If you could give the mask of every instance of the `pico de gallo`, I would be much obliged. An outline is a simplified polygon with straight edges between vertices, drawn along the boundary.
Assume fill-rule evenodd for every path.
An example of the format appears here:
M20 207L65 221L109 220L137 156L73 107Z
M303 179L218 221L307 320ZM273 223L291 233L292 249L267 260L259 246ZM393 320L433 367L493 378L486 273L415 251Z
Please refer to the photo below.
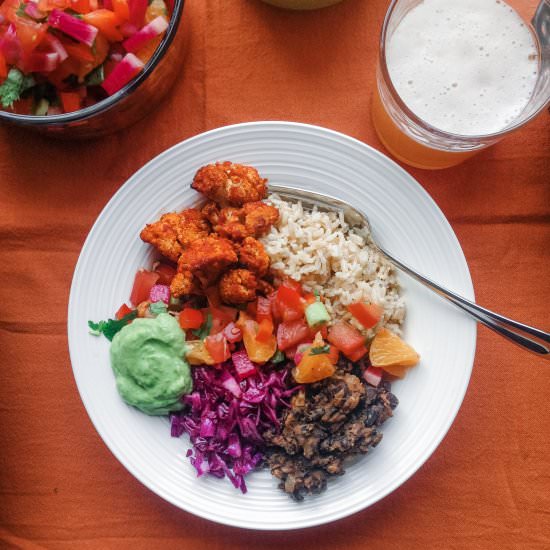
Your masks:
M72 112L94 104L113 94L125 86L141 71L158 46L167 28L173 9L173 0L1 0L0 5L0 105L4 110L27 115L52 115Z
M138 270L130 296L130 306L125 303L117 310L114 320L107 321L99 330L111 339L117 331L137 317L153 317L166 310L176 317L186 336L186 359L190 365L218 365L228 360L237 348L243 347L250 361L234 365L241 380L257 372L258 367L268 362L275 363L290 359L295 365L292 372L295 381L300 384L317 382L334 374L340 354L352 361L357 362L368 354L365 336L347 321L332 320L320 296L306 292L299 283L289 278L285 279L272 294L266 297L261 296L241 308L231 307L222 303L216 286L208 289L203 297L184 302L171 296L169 284L177 272L173 266L160 262L151 270ZM349 306L349 311L366 329L371 328L381 320L383 310L379 305L358 303ZM381 370L371 366L368 373L371 383L382 378ZM97 324L93 323L92 329L97 330Z

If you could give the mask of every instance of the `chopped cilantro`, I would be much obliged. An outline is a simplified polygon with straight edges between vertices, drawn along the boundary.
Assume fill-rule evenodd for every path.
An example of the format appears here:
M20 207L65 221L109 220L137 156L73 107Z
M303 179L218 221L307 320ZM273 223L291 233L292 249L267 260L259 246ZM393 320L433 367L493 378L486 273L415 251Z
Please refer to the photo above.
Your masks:
M314 355L327 354L330 352L330 346L328 345L323 345L325 346L313 347L310 350L310 355Z
M92 321L88 321L88 324L91 334L98 336L102 333L111 342L114 336L118 332L132 320L137 317L137 311L135 310L122 317L120 320L113 319L109 319L106 321L100 321L96 323Z
M22 72L15 68L11 68L4 82L0 87L0 99L1 103L4 108L11 108L14 102L20 99L22 92L35 84L33 77L26 77Z
M162 301L159 301L152 303L149 305L149 309L152 314L156 315L167 312L167 305Z
M192 331L197 338L201 340L205 339L210 333L212 326L213 318L211 313L208 313L206 321L203 323L199 329Z
M16 11L16 15L19 17L24 17L28 18L27 13L26 15L25 10L26 4L22 2L21 1Z
M314 295L316 299L316 301L320 301L320 293L316 288L313 292Z
M103 65L100 65L87 74L84 81L86 86L96 86L101 84L104 80L104 69Z
M280 350L278 349L274 355L271 359L271 362L275 364L283 362L286 358L285 354Z

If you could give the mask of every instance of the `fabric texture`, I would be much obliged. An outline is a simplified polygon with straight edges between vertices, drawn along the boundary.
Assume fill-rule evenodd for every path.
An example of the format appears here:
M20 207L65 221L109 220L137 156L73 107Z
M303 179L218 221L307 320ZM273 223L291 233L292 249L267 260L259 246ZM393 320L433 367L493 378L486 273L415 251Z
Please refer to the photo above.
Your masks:
M222 125L255 120L286 120L312 123L336 129L382 150L369 118L379 32L388 2L381 0L348 0L325 10L300 13L284 11L255 0L187 0L182 31L189 34L188 50L181 66L181 76L168 99L150 116L123 132L93 141L74 143L50 140L15 128L0 128L0 348L0 547L34 549L179 548L200 549L287 548L314 549L415 548L550 549L550 364L526 353L481 327L471 383L458 417L438 449L417 474L387 498L357 515L330 525L298 532L260 533L215 525L179 510L147 490L113 457L90 423L75 386L67 350L66 315L72 273L87 232L110 197L132 173L160 152L185 138ZM549 330L550 274L550 114L545 112L533 124L460 166L437 173L408 168L441 207L456 232L469 263L479 303L517 319Z

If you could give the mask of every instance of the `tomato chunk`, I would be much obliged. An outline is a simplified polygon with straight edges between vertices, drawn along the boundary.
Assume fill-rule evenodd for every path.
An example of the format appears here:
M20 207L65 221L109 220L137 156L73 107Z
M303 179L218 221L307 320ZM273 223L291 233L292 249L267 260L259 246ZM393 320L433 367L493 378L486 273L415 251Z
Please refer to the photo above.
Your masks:
M351 354L365 344L365 337L355 328L345 321L338 321L330 327L327 340L346 355Z
M310 329L304 319L300 319L281 323L278 327L277 332L277 343L279 348L283 351L308 339L311 337Z
M347 358L354 362L358 361L368 352L368 348L363 344L362 346L350 353L345 354Z
M264 318L259 324L258 332L255 338L260 342L267 342L272 337L274 328L273 323L270 319L266 319Z
M197 309L189 308L184 308L181 312L179 317L179 321L180 327L186 330L189 329L196 329L200 328L204 321L204 317L202 311Z
M216 363L221 363L227 360L231 355L228 343L223 333L218 333L213 335L207 336L205 340L205 346L212 358Z
M145 270L141 270L136 273L133 286L130 297L131 304L135 306L148 299L151 288L157 283L159 276L157 273Z
M118 320L122 319L124 317L133 311L128 305L124 303L120 307L117 311L114 317Z
M367 329L374 327L381 319L383 312L382 307L373 303L369 304L362 302L356 302L358 303L351 304L347 307L348 311Z
M257 300L256 315L256 320L260 323L265 319L272 321L271 303L271 299L263 297L264 296L259 296Z
M155 272L159 274L158 284L170 285L171 282L176 273L176 269L172 266L165 263L159 263L155 269Z

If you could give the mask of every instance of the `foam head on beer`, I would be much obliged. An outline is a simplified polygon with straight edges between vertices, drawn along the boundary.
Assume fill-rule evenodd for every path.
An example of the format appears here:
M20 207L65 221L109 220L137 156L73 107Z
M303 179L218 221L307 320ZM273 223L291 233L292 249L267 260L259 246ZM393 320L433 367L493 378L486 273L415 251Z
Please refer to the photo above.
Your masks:
M515 120L527 104L535 86L538 72L538 53L535 40L529 28L515 11L502 0L424 0L405 15L390 37L386 47L387 66L393 84L398 94L411 111L426 122L443 131L464 135L485 135L503 130Z

